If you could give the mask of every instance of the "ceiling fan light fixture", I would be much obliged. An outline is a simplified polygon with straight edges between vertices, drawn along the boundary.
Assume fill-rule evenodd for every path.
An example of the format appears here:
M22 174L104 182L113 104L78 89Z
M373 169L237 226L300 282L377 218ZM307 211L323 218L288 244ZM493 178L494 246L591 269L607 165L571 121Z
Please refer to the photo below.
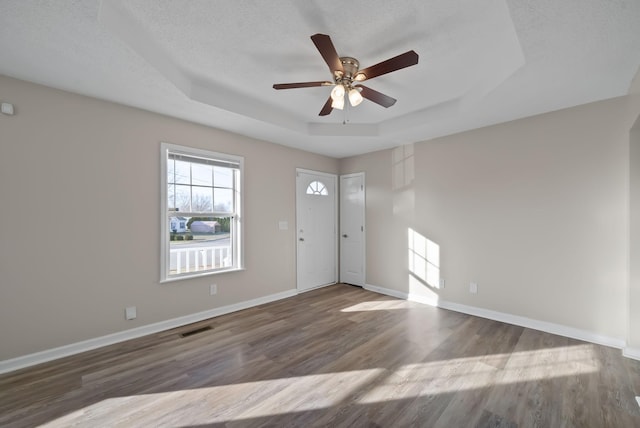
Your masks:
M337 98L333 98L333 94L332 97L333 100L331 106L332 108L342 110L344 107L344 92L343 95L341 97Z
M355 88L352 88L348 93L349 100L350 104L354 107L360 104L363 100L363 98L359 91Z
M359 73L355 76L354 80L360 82L366 80L366 75L363 73Z
M345 92L345 87L341 84L337 84L333 89L331 92L331 97L333 101L338 101L336 100L341 99L343 100Z

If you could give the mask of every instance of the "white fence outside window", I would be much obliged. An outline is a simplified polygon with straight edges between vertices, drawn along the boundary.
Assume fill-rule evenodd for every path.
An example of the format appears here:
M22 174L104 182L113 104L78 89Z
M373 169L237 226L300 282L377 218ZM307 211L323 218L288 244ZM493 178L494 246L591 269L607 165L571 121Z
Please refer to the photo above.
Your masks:
M230 267L232 263L231 250L231 246L211 246L209 247L177 248L170 249L170 274L178 274L190 272L195 272Z

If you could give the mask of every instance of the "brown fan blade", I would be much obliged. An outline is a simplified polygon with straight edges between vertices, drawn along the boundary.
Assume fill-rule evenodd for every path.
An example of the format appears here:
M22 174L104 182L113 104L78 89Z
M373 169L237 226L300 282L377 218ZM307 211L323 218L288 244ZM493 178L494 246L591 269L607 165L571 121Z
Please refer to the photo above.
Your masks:
M318 33L310 37L313 42L327 64L329 68L332 75L337 71L344 72L342 63L332 42L330 37L327 35Z
M311 87L326 86L330 86L334 84L334 83L326 81L318 81L314 82L307 82L293 83L273 84L273 88L277 90L284 89L304 88Z
M365 79L370 79L404 68L414 65L418 63L418 54L412 50L392 58L361 70L357 74L357 76L364 75L364 79L356 77L356 80L361 81Z
M369 88L362 85L355 85L355 87L362 88L361 93L362 97L374 102L386 108L393 106L397 100L384 94Z
M319 116L324 116L329 115L332 111L333 110L332 105L332 101L333 101L331 97L329 97L327 101L321 110L319 114Z

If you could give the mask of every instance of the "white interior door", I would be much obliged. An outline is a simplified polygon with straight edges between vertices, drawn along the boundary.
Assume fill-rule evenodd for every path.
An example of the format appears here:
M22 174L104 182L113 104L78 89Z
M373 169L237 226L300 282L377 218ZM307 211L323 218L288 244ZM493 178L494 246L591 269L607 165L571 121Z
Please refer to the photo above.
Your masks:
M337 282L337 180L335 175L321 173L305 170L298 170L296 184L297 191L296 204L297 250L297 287L299 291L303 291Z
M365 179L364 173L358 173L340 176L340 282L361 286L365 285Z

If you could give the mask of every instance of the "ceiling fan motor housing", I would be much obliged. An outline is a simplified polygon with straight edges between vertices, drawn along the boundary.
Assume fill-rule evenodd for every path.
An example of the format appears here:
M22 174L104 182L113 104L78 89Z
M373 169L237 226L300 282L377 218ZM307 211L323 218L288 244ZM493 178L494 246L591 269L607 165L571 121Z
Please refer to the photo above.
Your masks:
M359 69L359 62L357 59L350 57L339 57L343 67L343 71L337 70L334 71L334 80L336 84L342 84L350 88L358 73Z

